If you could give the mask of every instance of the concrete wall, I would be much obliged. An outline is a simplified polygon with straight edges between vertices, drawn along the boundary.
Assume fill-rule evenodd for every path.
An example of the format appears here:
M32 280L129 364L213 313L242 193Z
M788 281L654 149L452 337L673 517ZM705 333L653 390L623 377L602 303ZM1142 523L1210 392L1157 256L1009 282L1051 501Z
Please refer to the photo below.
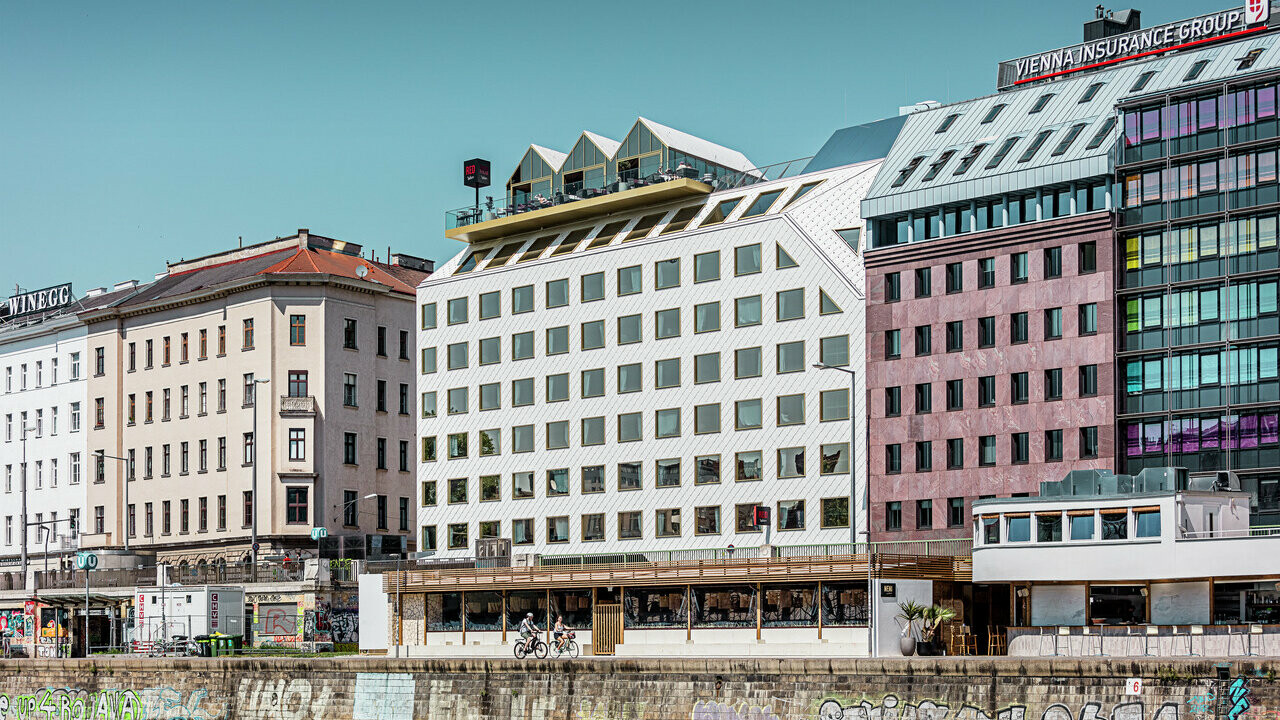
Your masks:
M1265 664L1239 663L1226 669L1230 676L1245 678L1236 692L1207 678L1217 675L1213 661L1162 663L1024 660L943 659L862 661L702 660L656 660L552 662L356 659L123 660L97 658L91 661L9 661L1 663L0 717L22 720L380 720L500 718L563 720L964 720L1218 720L1227 720L1229 703L1216 715L1214 697L1228 692L1242 710L1233 720L1273 719L1280 704L1280 693ZM1127 678L1143 679L1138 694L1125 694Z

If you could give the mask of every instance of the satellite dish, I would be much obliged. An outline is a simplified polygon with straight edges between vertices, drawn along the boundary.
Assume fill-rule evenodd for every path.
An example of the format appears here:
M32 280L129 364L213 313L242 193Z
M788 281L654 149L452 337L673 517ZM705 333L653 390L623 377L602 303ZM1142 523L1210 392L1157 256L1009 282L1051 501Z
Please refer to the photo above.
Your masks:
M369 271L367 267L363 265L359 265L356 269L356 274L359 278L363 278L367 276Z

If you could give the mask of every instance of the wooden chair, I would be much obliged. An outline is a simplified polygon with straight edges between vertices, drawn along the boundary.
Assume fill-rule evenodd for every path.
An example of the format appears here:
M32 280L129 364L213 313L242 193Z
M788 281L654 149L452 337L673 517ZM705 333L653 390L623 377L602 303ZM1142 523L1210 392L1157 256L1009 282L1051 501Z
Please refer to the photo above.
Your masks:
M972 632L972 627L965 625L959 625L958 646L956 649L956 655L972 656L978 654L978 646L976 634Z
M1003 632L1003 629L996 626L988 626L988 655L1002 655L1007 654L1007 640Z

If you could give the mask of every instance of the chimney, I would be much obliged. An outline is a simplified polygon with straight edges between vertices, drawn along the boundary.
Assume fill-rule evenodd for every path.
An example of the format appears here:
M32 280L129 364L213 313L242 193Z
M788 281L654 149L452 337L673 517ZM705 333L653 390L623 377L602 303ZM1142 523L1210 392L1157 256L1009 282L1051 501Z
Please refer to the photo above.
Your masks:
M298 242L299 247L306 250L309 246L309 229L305 228L299 228L297 232Z
M138 284L138 280L127 280L115 284L113 289L116 291L128 290L136 288Z
M87 291L85 297L87 298L96 297L102 295L106 293L106 287L98 287L97 288L93 288Z
M1134 31L1141 29L1140 16L1140 10L1130 9L1115 11L1109 10L1098 4L1095 9L1095 18L1084 24L1084 42L1090 42Z

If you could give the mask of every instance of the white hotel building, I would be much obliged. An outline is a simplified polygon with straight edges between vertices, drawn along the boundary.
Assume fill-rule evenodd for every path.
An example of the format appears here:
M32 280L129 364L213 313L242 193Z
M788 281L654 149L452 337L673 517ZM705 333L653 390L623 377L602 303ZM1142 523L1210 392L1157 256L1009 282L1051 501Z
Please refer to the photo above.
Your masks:
M102 288L92 290L83 298L57 308L20 317L0 317L0 422L4 422L0 448L0 469L3 473L3 529L0 540L0 566L18 566L21 560L23 527L22 514L24 479L26 492L28 560L42 570L44 554L48 549L51 570L57 567L55 558L77 548L86 506L87 428L86 378L88 373L87 330L76 314L82 310L108 306L132 294L136 283L127 282L109 292Z
M814 159L757 171L742 154L640 118L622 143L585 132L567 155L532 145L508 183L505 202L451 214L447 234L469 246L420 285L419 547L444 559L474 556L479 539L510 538L513 554L565 555L850 542L850 505L860 540L865 530L864 292L859 205L901 123L898 118L838 132ZM753 522L755 506L769 507L774 519L766 532ZM851 422L849 373L813 367L820 362L857 373Z

